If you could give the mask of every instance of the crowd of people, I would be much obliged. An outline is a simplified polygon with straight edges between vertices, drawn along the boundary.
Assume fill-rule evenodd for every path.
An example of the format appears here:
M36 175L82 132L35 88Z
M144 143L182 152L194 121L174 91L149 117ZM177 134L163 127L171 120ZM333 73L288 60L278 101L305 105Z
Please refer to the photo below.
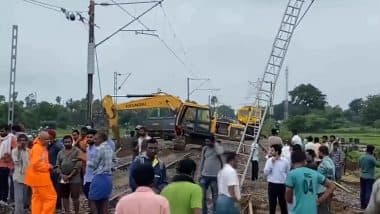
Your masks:
M14 214L25 214L30 210L32 214L51 214L58 210L65 214L72 213L78 214L80 209L79 198L82 190L88 201L91 213L108 213L108 202L112 189L112 173L116 162L114 142L108 138L106 132L95 130L84 126L81 131L73 130L71 134L63 136L62 140L57 140L55 130L47 129L42 131L32 140L25 134L22 126L13 126L11 130L8 125L0 125L0 199L3 204L14 205Z
M53 214L57 209L65 213L79 213L80 207L79 197L83 193L88 202L89 208L88 212L95 214L109 214L109 200L113 187L112 175L116 165L115 143L108 137L106 132L88 127L83 127L80 131L74 130L60 140L56 140L56 132L52 129L43 130L31 142L21 126L15 126L11 129L6 125L0 125L0 202L14 204L16 214L26 213L29 208L33 214ZM221 142L211 137L205 140L205 145L202 150L200 164L187 157L178 163L175 176L169 181L165 162L160 159L158 152L159 148L158 141L150 137L145 127L140 126L136 128L137 135L133 142L133 159L128 171L128 180L131 193L124 196L117 202L115 214L208 214L240 214L241 187L237 170L239 156L233 151L225 151ZM266 179L268 186L269 213L274 214L278 203L282 214L290 213L297 214L331 214L331 200L333 196L336 182L342 178L345 155L341 148L339 140L334 136L318 138L308 137L304 142L295 130L291 140L283 141L278 135L278 130L273 129L267 145L262 145L259 141L251 145L252 180ZM379 213L380 181L375 182L375 168L377 164L373 146L367 146L367 152L359 160L361 175L360 181L361 185L360 197L362 209L366 209L369 214ZM261 176L259 163L263 156L266 160ZM212 203L208 202L208 191L211 192ZM195 174L199 174L199 180L196 180Z
M341 142L333 134L329 137L323 135L321 142L319 137L308 136L304 142L295 129L293 132L293 137L288 141L283 141L278 135L278 130L272 129L272 136L268 137L269 151L256 142L252 147L252 180L257 180L258 168L257 164L259 157L259 151L264 151L266 162L264 167L263 174L268 183L268 191L269 213L272 214L276 213L276 207L278 202L282 214L291 213L296 214L309 213L328 214L332 213L331 202L334 193L335 183L340 181L344 172L345 154L341 147ZM366 213L373 214L380 213L380 204L377 198L380 193L380 181L375 184L375 169L377 162L374 156L374 145L368 145L365 154L361 156L359 160L360 176L360 201L361 209L366 210Z

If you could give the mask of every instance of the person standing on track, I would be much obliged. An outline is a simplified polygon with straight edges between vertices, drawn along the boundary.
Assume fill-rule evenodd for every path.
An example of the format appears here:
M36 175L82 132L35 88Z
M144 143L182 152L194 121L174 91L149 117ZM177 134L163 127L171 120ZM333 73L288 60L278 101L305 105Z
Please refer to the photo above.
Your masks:
M25 179L25 184L31 187L32 192L31 214L51 214L55 212L57 198L57 194L53 185L52 181L50 177L50 173L53 169L53 165L50 164L49 160L49 156L47 148L51 140L51 137L48 132L44 131L39 133L38 139L36 138L30 151L29 160L29 164L26 170Z
M59 189L62 200L63 207L66 214L70 214L70 204L69 197L71 197L73 204L75 214L79 214L79 200L81 183L81 179L80 175L82 163L79 159L80 152L78 148L73 147L73 141L71 135L67 135L63 137L64 150L59 151L56 164L56 170L59 175Z
M329 136L324 135L323 137L322 135L322 140L321 145L327 146L329 150L329 154L332 150L332 147L329 142L328 137Z
M199 185L194 182L194 176L196 168L196 164L193 160L189 159L182 159L178 164L177 170L177 174L173 178L173 182L167 186L162 190L161 195L165 197L169 201L171 213L176 214L202 214L202 199L203 195L202 193L202 189Z
M135 129L137 132L137 138L135 142L134 140L133 149L134 153L133 154L133 159L137 156L141 155L142 151L143 153L142 145L144 140L148 140L152 138L149 136L146 128L140 125L137 125Z
M313 141L313 137L311 136L309 136L306 138L307 142L305 145L305 151L308 150L314 150L315 152L315 145Z
M88 167L93 170L94 176L90 186L89 195L91 210L93 214L108 214L108 201L112 191L112 173L114 153L107 141L109 137L103 132L98 132L95 136L95 143L97 151L93 160L88 160L87 163Z
M49 158L50 164L53 166L55 166L58 154L63 148L63 145L59 142L56 141L56 131L53 129L47 129L48 135L49 133L50 139L49 144L47 148L48 148ZM52 171L50 176L54 186L55 190L57 194L57 200L56 209L61 209L61 197L59 189L59 175L57 172L53 171Z
M286 180L286 190L285 197L287 202L291 204L293 203L293 196L295 196L295 203L293 208L291 212L293 214L318 214L317 205L323 202L328 199L335 189L335 185L323 175L316 171L305 167L306 161L306 156L304 152L300 151L294 151L291 158L294 169L291 170ZM327 188L323 195L318 198L317 189L319 184L323 185Z
M133 178L137 187L136 191L132 193L122 197L119 201L116 206L115 214L170 214L170 209L168 200L164 197L155 193L152 188L154 181L155 177L155 173L153 167L147 164L136 165L136 167L134 170ZM177 214L183 214L182 212ZM180 196L181 194L177 195Z
M258 180L259 164L259 145L258 143L254 141L251 146L251 150L252 155L251 160L251 166L252 170L251 176L251 180L254 181Z
M152 138L151 139L143 141L142 146L142 153L134 159L130 167L129 184L133 192L136 190L137 186L134 179L134 174L137 166L139 165L146 164L150 165L154 168L155 178L153 184L153 189L156 193L160 193L163 188L168 184L167 180L165 163L158 159L157 155L158 149L158 143L156 139Z
M74 129L73 129L71 134L73 141L73 146L77 145L79 138L80 134L78 130Z
M202 188L203 192L203 214L208 214L207 201L207 192L209 188L211 189L213 204L213 210L215 213L215 204L217 199L218 193L217 175L220 170L223 166L223 161L221 156L223 153L223 148L219 142L215 142L213 138L211 139L205 139L205 145L202 150L201 161L200 174L201 176L199 182Z
M234 152L226 152L225 154L226 158L226 162L223 168L218 174L218 189L219 195L216 204L216 210L215 214L238 214L240 213L239 209L237 205L241 198L240 191L240 187L239 180L236 169L237 167L237 154Z
M84 152L86 151L87 145L87 133L89 129L86 127L82 127L80 130L80 137L77 141L77 142L76 146L82 150Z
M329 154L328 147L324 146L320 146L322 147L319 147L319 154L321 161L319 165L318 166L318 171L328 179L334 181L335 179L335 167L334 163L330 157L329 158ZM330 214L331 212L331 197L329 197L326 201L319 204L318 207L318 213L321 214ZM318 189L318 196L321 197L325 191L326 189L324 186L320 185Z
M344 152L341 150L338 142L336 142L332 144L333 150L330 154L330 156L333 161L335 165L335 179L336 181L340 181L341 178L343 173L344 168L344 164L345 156Z
M86 138L87 138L87 142L88 146L87 151L85 154L80 153L80 159L86 163L89 162L94 162L96 156L97 150L95 144L95 136L97 132L96 130L90 129L92 130L88 130ZM86 164L85 165L85 173L83 179L83 192L87 199L88 199L89 189L90 191L90 186L94 176L93 169ZM85 155L86 156L81 156L81 155Z
M290 164L286 158L281 157L282 147L280 144L273 144L270 148L271 158L267 159L264 169L264 175L267 176L268 186L269 211L270 214L276 214L277 199L280 206L282 214L287 214L287 206L285 198L285 188L286 190L285 181L290 169Z
M367 145L366 154L362 155L359 160L359 164L361 173L360 178L360 195L361 207L362 209L366 209L370 199L372 188L373 185L375 181L375 167L378 165L376 160L374 156L374 152L375 148L373 145Z
M29 150L27 147L28 139L25 134L19 134L17 140L17 147L12 150L12 158L15 166L13 174L14 185L15 207L15 214L24 214L25 212L24 208L26 208L29 204L29 200L27 196L27 187L24 183L25 173L29 160Z
M271 147L271 146L276 144L283 145L283 143L282 139L278 136L279 132L279 130L274 128L271 130L272 136L269 137L268 140L269 147Z
M0 125L0 201L7 202L8 200L8 194L10 189L8 180L9 180L10 173L13 168L13 163L11 153L12 149L16 147L17 145L17 141L15 137L9 131L9 126L5 124L1 124L3 125Z
M372 192L369 203L364 213L365 214L376 214L380 213L380 179L378 179L374 184L372 190Z
M304 148L304 144L303 146L302 138L298 135L298 131L296 130L292 130L293 136L291 140L291 143L293 146L297 144L298 145L300 145L303 150Z

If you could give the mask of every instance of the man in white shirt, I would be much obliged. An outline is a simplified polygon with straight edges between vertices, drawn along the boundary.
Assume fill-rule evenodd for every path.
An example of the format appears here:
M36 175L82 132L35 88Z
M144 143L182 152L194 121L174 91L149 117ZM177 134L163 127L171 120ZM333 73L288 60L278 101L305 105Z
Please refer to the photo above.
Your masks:
M142 143L144 140L148 140L152 138L148 135L148 132L146 128L140 125L137 125L135 129L137 132L137 140L138 141L134 142L134 156L133 158L139 155L141 155L142 149Z
M301 146L302 149L303 147L303 145L301 137L298 135L298 131L296 130L294 130L292 131L293 135L292 139L291 141L292 145L296 145L297 144Z
M236 204L241 198L240 192L239 179L236 170L237 164L237 160L236 153L232 152L225 152L226 159L226 163L222 169L218 174L218 198L216 204L216 214L239 214L240 212Z
M259 164L259 146L257 142L253 142L251 146L252 153L251 162L252 166L251 164L252 172L251 177L252 181L254 181L258 179L258 175L259 167L258 162Z
M290 141L286 140L288 141L285 141L284 146L282 148L281 156L288 160L289 164L291 161L291 148Z
M310 150L314 150L315 152L315 146L313 141L313 137L312 136L308 136L310 137L307 137L307 143L305 145L305 151Z
M290 165L289 161L285 158L281 156L282 146L278 144L273 144L270 148L271 157L266 162L264 169L264 175L267 176L268 186L269 212L271 214L276 214L277 199L281 209L281 214L287 214L287 204L285 198L285 192L286 188L285 184L287 176L290 170Z

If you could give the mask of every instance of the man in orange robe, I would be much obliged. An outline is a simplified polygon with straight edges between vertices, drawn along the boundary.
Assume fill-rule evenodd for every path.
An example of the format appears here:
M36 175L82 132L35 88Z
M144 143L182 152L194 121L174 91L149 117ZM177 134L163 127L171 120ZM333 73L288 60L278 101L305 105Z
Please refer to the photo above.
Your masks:
M30 151L29 160L29 165L26 171L25 178L25 184L31 187L32 191L32 204L31 206L32 214L51 214L55 213L55 209L56 205L57 195L51 180L50 177L50 171L54 168L49 162L48 152L47 147L49 143L50 139L48 132L42 131L33 143L33 147Z

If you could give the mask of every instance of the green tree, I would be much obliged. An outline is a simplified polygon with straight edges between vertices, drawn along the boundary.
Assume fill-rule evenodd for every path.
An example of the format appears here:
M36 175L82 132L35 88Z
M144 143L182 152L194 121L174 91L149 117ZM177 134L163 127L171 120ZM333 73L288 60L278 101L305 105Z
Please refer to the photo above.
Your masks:
M25 104L27 108L31 108L37 105L37 100L36 102L35 94L32 93L30 94L26 97L25 98Z
M62 99L60 96L57 96L55 100L56 100L57 104L59 104L60 106Z
M285 125L287 126L289 130L298 130L299 132L303 132L307 130L306 125L305 127L306 120L305 116L301 115L298 115L291 117L286 121L285 120Z
M234 110L232 107L225 105L221 105L217 107L216 106L216 110L219 118L230 119L234 119L236 118Z
M352 100L349 104L349 110L350 110L355 113L358 114L362 111L363 108L365 103L363 99L361 98L356 99Z
M5 103L5 96L4 95L0 95L0 104L3 103Z
M291 99L291 103L293 104L300 105L308 109L308 110L317 109L324 109L326 104L327 104L326 99L326 95L324 94L317 88L311 84L301 84L288 93L290 94Z
M368 125L373 125L374 121L380 119L380 94L378 95L372 95L368 96L366 102L365 100L364 105L362 111L362 118L364 123Z

